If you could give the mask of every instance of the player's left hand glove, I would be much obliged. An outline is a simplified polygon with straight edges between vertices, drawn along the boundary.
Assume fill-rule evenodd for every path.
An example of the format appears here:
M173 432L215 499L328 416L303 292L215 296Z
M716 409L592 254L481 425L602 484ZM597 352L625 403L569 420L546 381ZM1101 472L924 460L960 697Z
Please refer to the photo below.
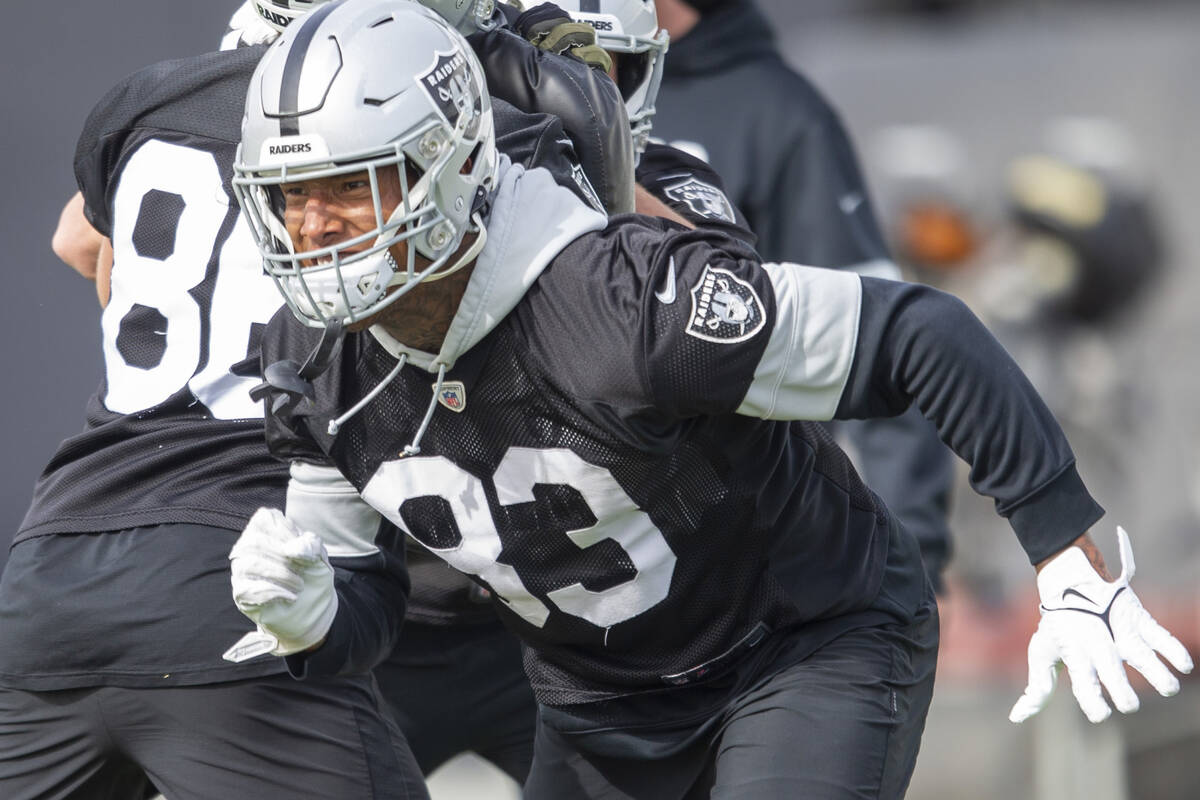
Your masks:
M1137 669L1162 696L1176 695L1181 685L1154 653L1161 653L1179 672L1189 673L1194 665L1184 646L1150 616L1128 585L1135 569L1129 538L1123 528L1117 528L1122 574L1110 584L1098 574L1080 548L1072 546L1049 562L1040 572L1037 580L1041 604L1041 621L1028 646L1029 684L1008 715L1013 723L1021 723L1045 707L1054 689L1060 662L1066 666L1076 700L1091 723L1101 722L1112 713L1101 692L1101 684L1121 713L1135 712L1140 705L1124 669L1125 662Z
M336 614L338 604L333 572L323 541L311 532L303 532L279 510L261 508L253 516L230 552L233 598L239 610L257 624L257 630L244 637L224 655L227 660L239 661L267 652L282 656L304 651L320 643L326 635Z
M546 2L522 12L513 23L514 30L539 48L553 53L571 55L607 73L611 70L612 62L610 55L597 44L595 30L591 25L573 21L567 13L552 3Z

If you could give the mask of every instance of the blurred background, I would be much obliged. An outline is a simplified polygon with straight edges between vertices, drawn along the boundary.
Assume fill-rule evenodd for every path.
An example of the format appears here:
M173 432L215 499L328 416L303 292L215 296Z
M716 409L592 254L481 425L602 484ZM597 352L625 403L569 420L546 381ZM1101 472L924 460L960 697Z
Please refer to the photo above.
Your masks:
M1133 536L1142 602L1196 654L1200 652L1200 355L1197 351L1200 291L1200 151L1200 2L1182 0L756 0L776 25L784 55L819 87L839 110L856 145L880 216L908 276L959 294L985 319L1038 385L1066 428L1085 479L1110 513L1095 533L1112 565L1116 563L1113 526L1122 523ZM0 484L0 526L14 532L24 512L34 480L60 440L82 427L84 403L100 379L99 311L92 286L55 259L48 246L60 209L75 188L71 164L75 140L91 105L120 77L152 61L213 49L237 0L190 4L132 0L111 4L66 2L8 4L10 38L0 53L3 150L10 189L0 197L0 214L11 267L0 360L9 447ZM1037 621L1031 570L1006 523L967 487L963 469L952 509L956 548L943 607L943 641L937 689L910 799L1014 798L1195 800L1200 791L1200 679L1186 679L1180 696L1164 703L1141 681L1142 711L1090 728L1064 691L1044 714L1018 728L1005 719L1024 682L1024 647ZM508 790L468 757L435 775L435 798L503 797Z

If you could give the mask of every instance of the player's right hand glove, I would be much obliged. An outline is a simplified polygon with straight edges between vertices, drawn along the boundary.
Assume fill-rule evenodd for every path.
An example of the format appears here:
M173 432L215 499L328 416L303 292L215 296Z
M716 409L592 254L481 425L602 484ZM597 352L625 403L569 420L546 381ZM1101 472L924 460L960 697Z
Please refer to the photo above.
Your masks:
M594 28L586 23L574 22L567 13L551 2L545 2L521 13L513 23L513 29L520 35L541 49L558 54L571 55L604 72L609 72L613 66L610 55L598 45Z
M304 651L322 642L334 619L338 605L333 573L323 541L311 532L303 532L278 509L260 508L252 517L230 552L232 593L237 608L256 624L257 630L241 640L224 656L229 660L240 660L267 652L282 656Z
M1189 673L1194 665L1184 646L1150 616L1128 585L1135 570L1130 541L1123 527L1117 527L1122 572L1119 578L1110 584L1097 573L1080 547L1069 547L1043 567L1037 578L1042 618L1028 646L1029 684L1010 712L1009 720L1019 724L1044 708L1054 690L1060 661L1067 668L1076 700L1091 723L1101 722L1112 713L1101 693L1102 684L1119 711L1126 714L1138 709L1139 703L1126 675L1124 663L1136 668L1162 696L1176 695L1181 685L1154 653L1159 652L1180 672Z

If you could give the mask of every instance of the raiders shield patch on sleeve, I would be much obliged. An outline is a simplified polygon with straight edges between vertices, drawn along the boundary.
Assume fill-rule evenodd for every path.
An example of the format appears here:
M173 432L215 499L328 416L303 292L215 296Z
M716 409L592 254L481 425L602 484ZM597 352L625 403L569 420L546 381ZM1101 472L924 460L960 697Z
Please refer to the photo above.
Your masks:
M685 180L671 185L663 189L666 196L677 203L684 204L699 218L719 220L731 223L737 223L732 205L721 190L694 177L690 177Z
M707 264L699 282L691 288L692 310L685 333L704 340L720 343L733 343L747 340L756 334L765 324L765 314L763 305L751 284L738 278L726 269L716 269Z

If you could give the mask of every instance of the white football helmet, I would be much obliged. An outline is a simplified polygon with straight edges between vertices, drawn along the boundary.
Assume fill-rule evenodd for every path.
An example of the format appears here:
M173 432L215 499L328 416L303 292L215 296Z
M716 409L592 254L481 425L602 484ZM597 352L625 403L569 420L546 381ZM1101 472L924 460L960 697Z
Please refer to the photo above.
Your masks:
M552 0L576 21L586 23L595 28L598 46L617 55L617 83L625 102L634 140L635 154L640 156L648 142L668 44L668 32L659 29L654 0Z
M347 324L370 317L423 280L436 280L469 263L480 250L485 236L479 214L493 187L497 166L493 120L482 69L468 43L438 15L407 0L326 3L286 28L259 64L250 85L232 181L264 260L264 268L275 280L297 319L317 328L336 318ZM284 184L366 171L374 204L375 228L368 233L319 249L296 252L284 220ZM402 200L393 211L382 206L379 174L386 169L398 172ZM479 232L473 247L450 264L466 233ZM405 241L408 262L400 267L388 249ZM417 268L417 256L428 262Z
M467 36L477 30L493 27L496 21L495 0L416 0L441 15L462 33ZM276 29L281 31L292 21L330 0L250 0L261 18Z

